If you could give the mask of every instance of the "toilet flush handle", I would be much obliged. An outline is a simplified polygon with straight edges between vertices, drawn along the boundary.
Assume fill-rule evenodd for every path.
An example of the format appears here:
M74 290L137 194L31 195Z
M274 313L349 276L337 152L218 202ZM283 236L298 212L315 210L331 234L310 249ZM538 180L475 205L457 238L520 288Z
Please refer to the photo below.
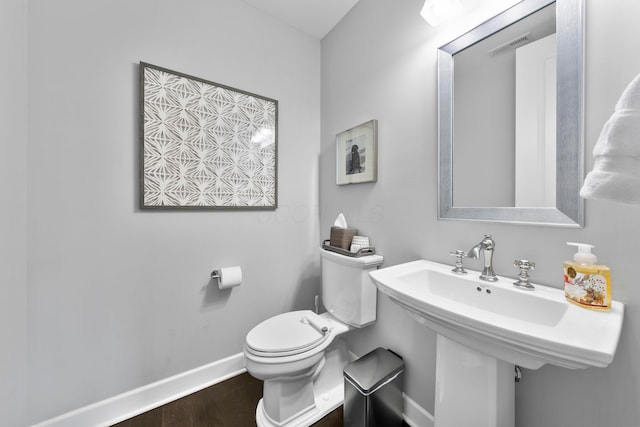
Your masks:
M311 325L311 326L319 332L323 334L326 334L329 330L329 329L326 325L316 322L315 319L310 319L306 316L303 316L300 321L303 323Z

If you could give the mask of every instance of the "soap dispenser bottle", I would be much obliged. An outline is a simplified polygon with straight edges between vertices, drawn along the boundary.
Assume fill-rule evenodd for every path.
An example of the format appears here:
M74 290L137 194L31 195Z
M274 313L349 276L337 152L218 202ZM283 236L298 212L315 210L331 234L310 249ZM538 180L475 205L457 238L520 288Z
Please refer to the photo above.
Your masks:
M573 261L568 261L564 262L564 289L567 300L582 307L597 310L609 310L611 307L611 295L610 272L609 267L602 265L598 265L596 255L591 252L593 246L588 244L566 242L568 246L575 246L579 249L574 256Z

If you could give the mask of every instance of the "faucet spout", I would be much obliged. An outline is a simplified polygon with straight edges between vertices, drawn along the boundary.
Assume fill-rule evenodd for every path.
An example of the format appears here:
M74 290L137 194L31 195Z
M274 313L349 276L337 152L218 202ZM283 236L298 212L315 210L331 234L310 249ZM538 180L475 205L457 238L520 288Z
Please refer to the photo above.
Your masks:
M468 251L467 256L468 258L477 259L479 258L480 254L481 244L478 244L473 247Z
M493 256L495 247L495 243L490 234L486 234L481 241L481 242L472 247L468 252L467 257L477 259L480 257L481 252L483 255L483 269L479 279L492 282L498 280L498 279L493 269L492 264Z

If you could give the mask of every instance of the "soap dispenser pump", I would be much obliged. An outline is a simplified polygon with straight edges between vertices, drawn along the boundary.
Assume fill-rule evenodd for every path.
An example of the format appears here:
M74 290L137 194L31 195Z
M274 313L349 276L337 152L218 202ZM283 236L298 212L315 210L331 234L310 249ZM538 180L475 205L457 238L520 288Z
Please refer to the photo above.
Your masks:
M611 294L610 271L609 267L597 264L597 259L596 255L592 253L593 245L588 244L567 242L567 245L576 246L578 249L573 258L573 261L568 261L564 262L564 285L565 295L568 301L583 307L596 310L609 310L611 307Z

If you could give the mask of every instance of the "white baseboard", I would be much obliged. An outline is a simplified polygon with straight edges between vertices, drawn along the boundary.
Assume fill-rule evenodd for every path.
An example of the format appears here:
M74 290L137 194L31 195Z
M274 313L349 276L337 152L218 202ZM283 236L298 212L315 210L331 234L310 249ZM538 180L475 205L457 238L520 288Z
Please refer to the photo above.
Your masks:
M245 372L243 353L239 353L226 358L165 379L72 411L34 425L31 427L107 427L158 407L233 377ZM403 418L405 422L412 427L434 427L434 417L425 410L403 392L404 408Z
M403 410L403 419L410 427L434 427L434 417L430 413L420 406L403 392L404 407Z
M32 427L86 427L93 426L98 427L109 426L125 420L233 377L245 372L244 358L242 352L226 358L133 390L81 408L39 423Z

